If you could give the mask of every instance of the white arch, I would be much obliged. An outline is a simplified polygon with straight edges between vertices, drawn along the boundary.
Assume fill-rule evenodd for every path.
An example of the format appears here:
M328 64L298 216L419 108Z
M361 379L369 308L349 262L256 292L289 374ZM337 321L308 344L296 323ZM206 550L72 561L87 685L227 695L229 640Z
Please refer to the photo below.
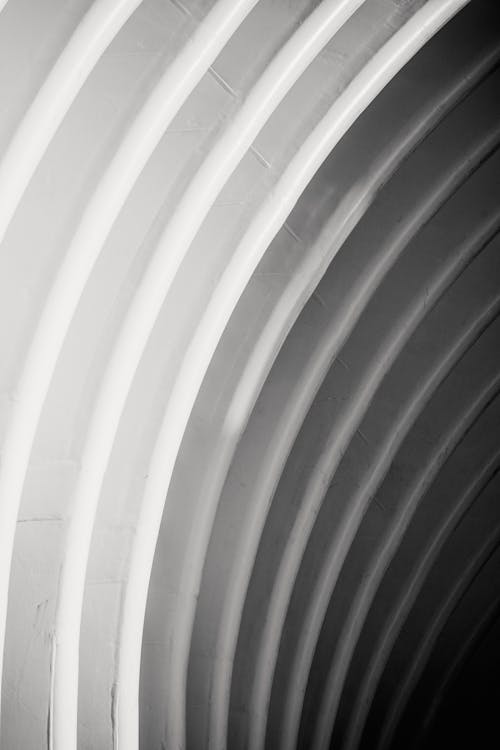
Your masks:
M183 663L187 662L196 604L207 547L220 493L240 435L279 347L305 299L317 283L324 269L353 227L369 206L377 190L416 143L423 138L425 132L435 126L436 118L441 118L490 66L491 58L489 53L474 70L441 98L439 106L429 108L422 120L411 123L411 131L405 134L387 160L380 163L368 177L354 203L346 198L346 208L340 206L326 224L314 246L305 253L304 259L294 273L294 277L279 300L255 343L237 387L226 410L224 423L217 427L221 432L227 424L227 435L217 435L216 450L210 461L210 481L198 489L202 498L192 522L192 531L183 558L174 569L165 571L171 581L180 581L179 603L175 616L175 626L168 647ZM236 639L234 633L227 638L222 638L226 648ZM329 246L327 257L323 258L323 245ZM244 553L240 548L239 562ZM446 101L446 107L441 106Z
M169 401L150 465L142 510L137 529L125 599L119 665L121 690L128 680L127 689L138 684L142 632L148 584L164 502L175 460L189 414L207 366L231 312L255 267L309 180L341 137L356 118L410 57L453 15L466 4L465 0L431 0L412 17L372 59L338 99L301 148L286 170L273 193L253 221L225 271L210 304L210 310L204 317L191 343ZM214 701L214 733L210 742L224 742L226 704L224 695ZM125 726L137 704L138 687L124 708L120 698L118 709ZM204 368L201 361L208 362Z
M74 495L72 516L70 521L60 582L56 619L56 653L54 663L53 703L55 741L66 749L69 742L69 734L76 721L79 634L87 558L101 485L124 403L148 338L179 267L191 243L220 190L264 124L292 85L336 31L364 0L325 0L298 29L277 55L248 95L240 109L207 156L178 203L171 219L163 231L154 256L135 295L120 332L102 382L83 450L80 473ZM120 744L126 746L137 741L137 721L132 729L133 712L128 708L125 714L128 724L125 730L118 719L118 735ZM118 684L118 706L123 705L122 687Z
M89 75L106 49L142 0L96 0L79 23L18 126L0 162L0 246L24 192L56 131ZM18 451L15 422L16 405L2 450L2 461L0 467L0 685L2 681L4 646L12 552L15 529L28 452ZM21 398L20 388L16 399ZM31 447L32 437L27 438ZM0 12L6 3L0 4ZM29 429L34 432L34 424Z
M76 307L95 262L114 221L143 167L170 122L239 24L258 0L219 0L163 75L125 136L86 210L58 272L35 331L18 385L4 444L0 475L0 548L2 557L0 571L0 651L3 655L9 578L16 520L29 456L40 414L60 350ZM67 728L74 719L68 713L62 722ZM62 748L69 750L72 742L64 740Z
M142 0L98 0L91 4L56 61L17 128L0 163L0 245L25 190L56 131L83 85L104 52Z
M226 680L230 680L230 669L239 629L242 609L251 569L272 493L294 438L336 350L354 326L361 312L383 275L395 261L406 245L428 219L466 177L491 146L491 137L487 137L473 149L469 159L461 161L457 167L453 162L431 191L423 200L418 200L418 194L412 195L415 205L408 219L399 227L379 260L370 267L369 271L356 287L343 314L340 322L334 317L309 358L310 366L286 401L287 409L283 419L279 420L273 433L275 438L272 451L267 448L264 469L259 468L259 476L245 504L252 508L252 517L245 520L245 536L238 544L238 557L220 620L221 624L217 653L221 653L220 670L229 670ZM252 731L263 734L269 685L262 683L255 690L262 707L262 713L252 715ZM266 681L272 677L271 661L263 660L263 676Z

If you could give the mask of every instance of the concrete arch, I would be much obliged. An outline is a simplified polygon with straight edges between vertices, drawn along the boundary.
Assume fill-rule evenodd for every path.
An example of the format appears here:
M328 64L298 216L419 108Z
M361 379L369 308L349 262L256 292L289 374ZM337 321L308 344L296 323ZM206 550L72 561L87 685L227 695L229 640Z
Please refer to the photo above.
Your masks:
M385 44L347 88L316 127L286 169L275 190L275 195L264 205L251 224L235 253L235 262L226 269L221 279L221 289L236 302L269 242L276 233L307 183L353 121L401 66L433 31L441 26L450 9L426 7L418 12L426 15L414 22L414 16ZM124 626L122 637L123 652L126 656L128 673L134 642L138 654L140 641L138 627L142 630L142 618L146 603L144 574L148 583L153 560L151 541L145 542L141 535L151 535L156 543L163 505L161 491L168 483L188 415L181 417L182 394L186 391L185 383L179 378L179 387L175 387L152 458L143 506L145 515L139 522L135 548L132 553L130 581L125 601ZM181 375L193 379L193 400L201 384L200 372L194 368L197 346L202 346L208 336L205 327L212 324L208 315L203 319L188 350L185 368ZM226 710L215 708L213 741L217 747L224 739ZM223 313L217 310L218 299L213 297L215 324L224 328L227 321L220 317ZM180 423L179 437L171 438L172 424ZM223 688L219 693L222 706L225 702ZM138 673L139 666L137 656L133 672ZM428 31L424 19L429 19Z
M174 476L174 485L171 491L182 493L185 504L187 493L193 495L193 503L197 497L204 497L204 508L208 510L211 519L214 511L210 510L220 494L221 486L243 428L238 427L233 433L233 425L240 425L240 419L245 425L247 418L239 416L243 410L242 403L246 403L249 398L251 405L264 381L264 375L259 372L265 362L271 362L275 355L275 347L284 337L283 327L292 325L281 320L286 314L291 315L286 308L298 298L294 295L304 295L302 289L314 286L308 279L313 272L317 275L314 264L318 264L317 257L327 249L329 258L337 245L329 238L339 221L337 210L320 234L314 245L305 257L303 262L297 261L297 269L285 293L278 300L269 319L265 318L265 328L259 330L259 338L256 344L250 341L255 348L249 355L249 359L243 362L246 369L242 376L232 373L233 384L232 400L228 406L218 405L217 409L221 412L220 425L221 436L215 444L207 440L205 444L199 440L200 423L192 430L194 434L192 439L198 453L203 455L203 450L208 452L206 460L207 470L199 477L193 477L186 465L187 474L178 479L178 489L176 489ZM191 594L185 593L185 610L180 619L179 634L184 639L185 649L189 644L189 638L199 582L207 541L203 541L206 536L205 527L198 517L195 536L186 555L190 560L190 574L194 580L185 587ZM179 575L176 567L179 556L163 564L155 590L154 596L157 601L161 601L163 597L162 589L165 574L173 580ZM374 172L374 184L380 184L384 175L391 169L394 158L401 159L404 152L397 151L380 170ZM201 413L209 412L213 383L211 379L205 389L207 393L207 407L201 407ZM278 260L272 263L280 263L279 254L283 245L289 263L291 249L286 245L286 236L277 246ZM248 315L246 306L242 304L242 321ZM173 524L177 530L183 522L180 516ZM162 544L167 544L168 527L165 528ZM241 324L237 319L232 326L236 332ZM210 439L214 437L213 420L210 426ZM421 126L424 127L428 120L424 119ZM405 148L408 148L408 141L403 141ZM269 346L270 353L264 355ZM432 108L427 116L432 116ZM239 417L231 416L236 412ZM373 184L368 180L368 187ZM214 477L209 479L209 472ZM200 563L193 563L198 558ZM207 512L200 508L199 512ZM210 522L206 528L210 530ZM420 131L416 128L415 135ZM468 81L475 80L473 76ZM251 345L245 342L245 347ZM193 487L193 482L199 485ZM203 397L203 390L199 397ZM173 538L169 544L174 543ZM181 470L176 468L177 473Z
M378 739L400 738L420 715L447 717L442 696L463 634L472 649L492 616L495 592L480 572L496 547L490 531L498 521L489 500L497 452L492 425L495 405L480 406L495 390L498 314L497 209L499 13L494 0L73 0L0 2L0 634L2 683L1 748L250 748L310 746L317 720L340 747L358 747L376 726ZM469 488L425 525L421 512L462 455ZM395 493L393 464L409 463L401 503L369 539L375 487ZM464 411L474 402L485 441L459 440ZM457 552L466 526L483 505L463 572ZM396 567L406 554L418 563L406 597ZM327 519L330 481L341 490L338 526ZM363 453L358 430L369 433L380 414L377 445ZM437 407L434 427L428 407L446 392L449 425ZM333 653L322 623L342 635ZM390 691L402 653L401 694ZM435 587L432 617L418 615ZM318 672L318 654L334 658ZM478 359L474 377L461 366ZM443 463L455 438L461 446ZM411 477L423 480L412 493Z
M328 445L328 439L325 437L325 452L323 462L323 468L318 471L318 478L315 484L311 481L311 486L312 490L311 495L312 501L316 504L313 506L319 508L321 504L322 493L327 486L329 482L323 478L325 471L330 475L334 472L335 465L333 462L333 455L335 455L337 461L340 461L342 454L342 449L339 453L340 436L341 438L340 425L343 429L348 431L346 433L349 437L354 431L352 425L348 422L349 413L345 409L345 415L340 406L339 408L339 420L337 424L333 422L331 446ZM301 517L297 516L299 520L295 521L297 529L300 529L300 533L291 532L290 538L294 540L295 548L301 550L305 545L307 537L307 532L303 533L304 529L311 529L316 515L312 512L310 516L308 513L307 520L300 520ZM270 609L274 607L275 615L282 622L289 597L288 593L284 594L283 598L280 602L277 596L269 592L266 594ZM408 224L402 223L398 237L398 241L401 236L406 240L409 232L411 234L419 224L414 222L414 218L411 214ZM288 592L289 592L294 580L295 576L284 573L281 573L280 585ZM262 675L266 675L268 676L272 674L272 669L268 666L272 662L268 654L262 657ZM368 397L366 402L353 396L350 403L355 404L358 411L365 408L364 404L370 403ZM311 360L311 371L321 373L321 361L319 357ZM274 635L276 638L272 647L274 653L276 654L279 639L280 627L278 625L274 631ZM317 388L311 388L311 383L314 382L314 378L309 376L301 382L308 384L308 392L313 394ZM336 322L335 318L331 318L331 328L333 333L328 333L334 342L334 337L336 334ZM291 484L283 488L284 496L285 498L291 490L291 487L296 483L296 479L291 479L292 484ZM265 694L262 684L255 688L255 693L262 699ZM269 475L270 479L267 484L271 489L277 482L276 476ZM401 247L396 240L391 244L387 242L387 246L392 250L398 247L400 252ZM349 380L342 384L347 388L349 387L349 383L354 380L354 375L352 371L349 376ZM314 438L311 436L305 440L305 445L314 445ZM330 346L323 345L317 349L321 349L323 357ZM300 564L300 555L299 553L295 559L294 565L296 566ZM349 319L349 324L353 325L355 321L355 317L351 315ZM426 208L431 216L433 212L432 204L430 209L427 204ZM387 356L384 356L384 367L387 366L389 361ZM221 641L227 643L229 640L226 633ZM257 506L255 502L250 501L249 503L250 507L256 508ZM355 387L359 387L359 393L363 392L360 381ZM294 399L299 404L304 399L300 397ZM269 575L271 568L271 563L268 568L266 564L267 575ZM286 435L288 431L281 428L280 432L284 435ZM310 477L314 476L313 472L306 475L308 482ZM270 459L274 459L278 452L270 455ZM271 620L269 613L267 615L269 626L270 627ZM277 531L273 536L273 540L281 532ZM372 337L373 341L378 343L379 339ZM357 347L357 351L363 351L363 347ZM251 538L247 530L247 541ZM416 214L421 219L421 213L420 215L417 209ZM239 551L240 557L242 560L241 547ZM274 540L273 542L273 548L276 549L275 542ZM288 412L287 417L289 420L290 416L290 412ZM244 679L241 684L247 684ZM365 341L364 346L366 350L367 345ZM287 449L284 455L288 453L289 449ZM410 334L410 330L408 329L408 337ZM368 360L369 358L368 352L366 356ZM366 371L360 367L360 371ZM366 381L367 383L369 379L367 375ZM337 395L341 391L337 389ZM459 231L457 237L461 236ZM383 241L380 246L384 246ZM252 607L252 612L256 611ZM306 508L305 503L302 507ZM379 376L382 377L382 371ZM343 440L347 440L347 438L342 438ZM278 519L277 515L274 520ZM328 337L324 338L328 341ZM393 356L397 356L395 352ZM296 570L295 566L292 570ZM242 603L238 606L242 607ZM264 523L261 520L261 525ZM265 498L264 494L261 496ZM241 600L241 593L240 595L240 602ZM334 453L331 451L337 451Z

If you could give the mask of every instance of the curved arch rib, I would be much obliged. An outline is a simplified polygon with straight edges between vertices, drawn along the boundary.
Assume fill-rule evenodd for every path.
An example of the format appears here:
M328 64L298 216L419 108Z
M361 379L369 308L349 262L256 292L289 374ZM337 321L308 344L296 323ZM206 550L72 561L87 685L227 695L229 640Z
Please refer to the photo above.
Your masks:
M105 240L135 181L169 123L232 33L233 29L258 0L220 0L188 43L169 67L123 140L85 212L59 271L35 331L13 399L13 406L4 440L0 470L0 675L3 659L10 573L15 528L28 461L41 410L64 339L82 292ZM76 63L75 48L70 44L71 59L63 53L47 83L35 100L11 146L3 175L5 180L17 165L10 162L24 145L34 126L42 128L33 142L41 145L51 132L48 123L52 111L45 92L50 92L53 107L58 83L66 85L66 95L75 94L75 81L59 68L62 63ZM95 27L96 22L105 20L102 10L110 5L96 5L86 18L85 36L76 31L77 52L90 33L95 35L94 46L88 50L87 69L80 60L80 80L89 66L113 28L125 14L127 4L122 1L116 8L120 13L111 16L98 32ZM30 163L34 170L38 151L27 148L28 160L24 169L20 168L19 179L27 179ZM40 123L32 123L35 116L43 118ZM56 109L54 116L63 116L63 111ZM70 103L60 93L62 103Z
M429 572L447 541L464 516L475 503L479 496L498 473L500 465L500 451L497 451L481 468L479 472L468 485L439 527L422 555L419 563L405 586L405 590L390 614L385 630L374 649L374 656L369 665L356 702L356 706L348 731L348 746L355 747L359 743L380 678L404 623L412 607L424 585Z
M281 472L277 467L282 465L289 453L287 435L296 433L303 414L307 411L307 392L315 392L317 386L312 384L314 380L319 382L333 355L332 353L339 344L339 340L347 335L346 328L353 326L360 312L361 300L365 303L383 273L399 253L404 245L433 212L438 204L446 199L473 166L477 159L486 153L492 144L487 139L467 161L467 167L464 174L462 165L459 170L452 168L430 197L418 205L408 224L403 226L386 254L359 287L340 330L334 330L328 345L317 349L314 356L314 373L307 378L301 394L296 394L288 401L293 405L286 414L286 425L280 423L276 438L281 446L269 455L269 466L260 489L254 493L254 497L270 497L274 484L272 478ZM230 584L231 588L227 599L228 603L221 618L222 626L217 652L221 655L219 669L230 671L234 652L243 602L262 524L254 520L251 525L246 527L246 535L238 549L238 559L239 569ZM265 514L261 507L260 516ZM254 720L252 726L257 727Z
M76 721L79 631L87 558L100 489L124 403L148 338L179 267L192 241L220 190L266 121L300 75L339 28L364 0L325 0L299 28L276 56L249 94L238 112L206 158L180 200L172 218L162 233L158 247L131 305L121 330L101 386L83 451L82 466L75 493L60 583L56 620L56 649L53 694L54 728L56 742L68 747L70 729ZM132 728L133 712L126 710L128 729L118 728L122 744L137 741L137 723ZM239 15L232 14L233 24L224 19L225 37ZM124 703L123 695L119 693L118 707ZM223 32L218 28L218 39L222 38Z
M370 483L366 487L362 486L351 506L357 508L353 516L357 519L349 533L345 530L336 535L337 545L334 551L335 543L331 547L331 556L317 580L311 602L304 620L300 638L296 649L289 681L289 690L286 701L283 736L291 744L297 736L303 698L316 644L320 633L327 605L332 593L340 570L350 545L350 541L360 522L368 501L373 495L378 482L382 480L388 460L404 436L402 431L410 427L420 403L425 403L427 393L423 389L404 413L394 432L396 438L394 442L390 440L379 453L380 465L375 473L370 474ZM485 312L465 334L465 342L492 319L497 312L496 300L486 308ZM434 378L439 376L439 369L429 377L428 388L433 388ZM477 246L473 240L470 250L472 255L483 244L480 240ZM487 232L482 238L486 242L490 239ZM442 364L446 368L448 361L447 356ZM460 348L455 352L455 356L459 355ZM448 353L451 357L455 349ZM344 526L349 521L345 519ZM498 216L496 230L498 230Z
M18 386L5 440L0 475L0 548L2 557L0 569L0 651L3 655L8 589L15 527L26 469L39 417L61 347L78 302L105 240L116 218L142 169L168 125L237 27L258 0L219 0L161 78L127 133L85 212L57 275L33 337ZM68 750L75 743L76 715L60 715L63 749ZM54 716L54 730L59 736L59 719Z
M439 636L453 612L484 565L500 545L500 526L496 526L492 531L483 545L467 566L463 574L454 586L438 611L413 658L409 669L384 724L382 735L376 748L388 748L391 744L400 719L424 669L428 661Z
M308 407L304 402L308 391L315 392L318 385L313 385L314 380L319 382L341 338L347 336L346 327L350 329L360 313L361 301L365 304L381 276L400 251L402 246L417 230L436 207L434 203L444 201L464 176L462 164L460 169L451 169L431 197L418 206L407 226L403 226L379 264L371 270L371 275L357 288L355 297L344 320L342 330L329 334L333 341L322 347L317 347L313 357L315 367L313 375L306 377L306 385L299 394L295 392L286 402L291 406L286 415L286 424L282 419L274 432L279 448L273 443L273 451L268 453L266 477L246 503L254 507L260 497L271 497L273 481L272 477L281 473L277 466L282 466L288 453L286 436L297 431L297 426ZM246 524L245 536L238 548L238 561L239 569L231 584L232 590L228 596L229 606L225 607L221 618L223 630L220 640L222 646L218 649L228 666L232 661L243 599L262 525L254 520ZM472 171L475 158L471 156L465 160ZM476 158L486 148L484 144L476 150ZM264 516L266 511L262 507L257 515Z
M433 104L417 122L411 121L409 128L389 156L384 158L368 176L356 200L347 200L328 221L318 240L306 254L291 283L266 322L250 355L241 378L227 408L225 424L241 425L237 432L230 431L231 438L219 436L216 450L210 462L211 483L203 486L203 501L196 511L196 519L184 556L186 570L177 571L173 577L177 580L182 580L173 639L168 646L182 665L187 662L197 599L207 547L220 493L241 432L249 417L259 390L270 368L279 347L299 311L300 306L319 280L325 267L372 202L377 191L412 149L485 74L491 68L498 53L488 53L480 63L439 99L439 105ZM321 247L328 243L327 260Z
M103 53L142 0L100 0L92 5L78 25L19 125L0 163L0 246L4 238L10 222L29 183L49 144L72 103ZM18 448L15 423L16 416L12 415L9 431L6 435L0 469L0 685L3 672L3 656L8 600L8 592L15 527L27 460L33 437L28 437L29 447L26 453L17 453ZM18 465L6 467L13 458ZM0 2L0 13L5 4ZM15 443L9 450L9 441Z
M269 242L278 230L307 183L331 150L352 123L393 76L447 20L466 4L465 0L431 0L395 34L347 88L303 145L287 169L271 197L252 223L224 274L213 298L213 311L205 316L192 341L181 369L182 377L177 380L172 392L151 461L143 505L133 549L129 581L125 597L122 634L119 662L119 677L122 688L126 680L138 684L141 641L147 590L164 501L178 449L192 405L201 382L200 352L204 352L209 361L228 317L229 299L233 308ZM137 689L124 715L119 700L119 713L126 725L130 710L136 706L137 693ZM216 734L225 732L223 713L227 715L227 705L215 721Z
M417 479L403 499L395 518L383 540L373 566L356 595L339 639L336 654L328 673L324 694L319 713L319 719L313 748L327 748L332 734L342 690L352 655L368 611L379 585L420 502L445 462L491 398L492 392L499 387L500 378L498 374L494 379L454 423L451 430L443 437L436 451L437 461L434 455L418 475ZM446 354L436 371L432 372L423 389L411 403L387 441L382 445L381 458L370 478L370 483L362 487L359 494L366 504L377 490L402 442L428 398L448 373L463 353L463 347L478 335L477 327L483 328L487 320L498 313L500 297L493 304L467 332L464 338ZM324 569L330 573L329 559Z
M27 187L50 142L74 100L102 55L142 0L99 0L90 6L55 63L16 130L0 163L0 245L4 237L10 222Z
M260 645L251 700L252 726L264 725L271 692L272 682L282 630L295 579L309 538L325 493L346 448L352 438L383 379L427 311L427 304L431 306L460 273L468 260L476 254L497 230L500 220L500 216L495 214L486 221L472 237L467 238L452 259L447 262L427 288L429 295L425 300L425 293L420 294L412 304L404 319L398 323L373 358L368 374L363 378L349 402L350 406L335 424L328 439L324 450L308 482L300 508L293 525L273 586ZM348 550L356 525L361 519L358 508L352 519L344 518L333 545L336 550L335 559L339 564L338 570ZM297 653L297 658L308 664L314 651L315 636L319 633L320 621L315 614L304 629L306 642ZM308 669L301 670L300 679L296 685L300 694L308 673ZM403 235L406 227L400 228Z

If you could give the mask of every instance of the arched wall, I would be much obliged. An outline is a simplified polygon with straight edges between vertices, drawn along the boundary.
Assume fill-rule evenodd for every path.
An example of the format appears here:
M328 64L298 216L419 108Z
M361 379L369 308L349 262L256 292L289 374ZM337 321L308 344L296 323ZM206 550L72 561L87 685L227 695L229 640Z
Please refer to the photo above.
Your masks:
M473 736L474 716L486 728L486 702L472 695L470 720L463 716L470 682L482 680L479 695L488 696L487 657L498 660L498 491L500 375L500 149L500 12L494 0L10 0L0 3L0 661L2 676L0 748L61 750L369 748L438 746L444 736Z

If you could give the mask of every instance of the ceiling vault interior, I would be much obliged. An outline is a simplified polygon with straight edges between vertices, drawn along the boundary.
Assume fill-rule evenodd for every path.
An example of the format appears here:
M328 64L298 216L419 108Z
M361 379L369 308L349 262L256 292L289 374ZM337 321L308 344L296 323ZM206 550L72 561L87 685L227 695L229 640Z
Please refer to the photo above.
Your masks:
M376 750L498 746L500 646L500 4L492 0L0 0L0 750Z

